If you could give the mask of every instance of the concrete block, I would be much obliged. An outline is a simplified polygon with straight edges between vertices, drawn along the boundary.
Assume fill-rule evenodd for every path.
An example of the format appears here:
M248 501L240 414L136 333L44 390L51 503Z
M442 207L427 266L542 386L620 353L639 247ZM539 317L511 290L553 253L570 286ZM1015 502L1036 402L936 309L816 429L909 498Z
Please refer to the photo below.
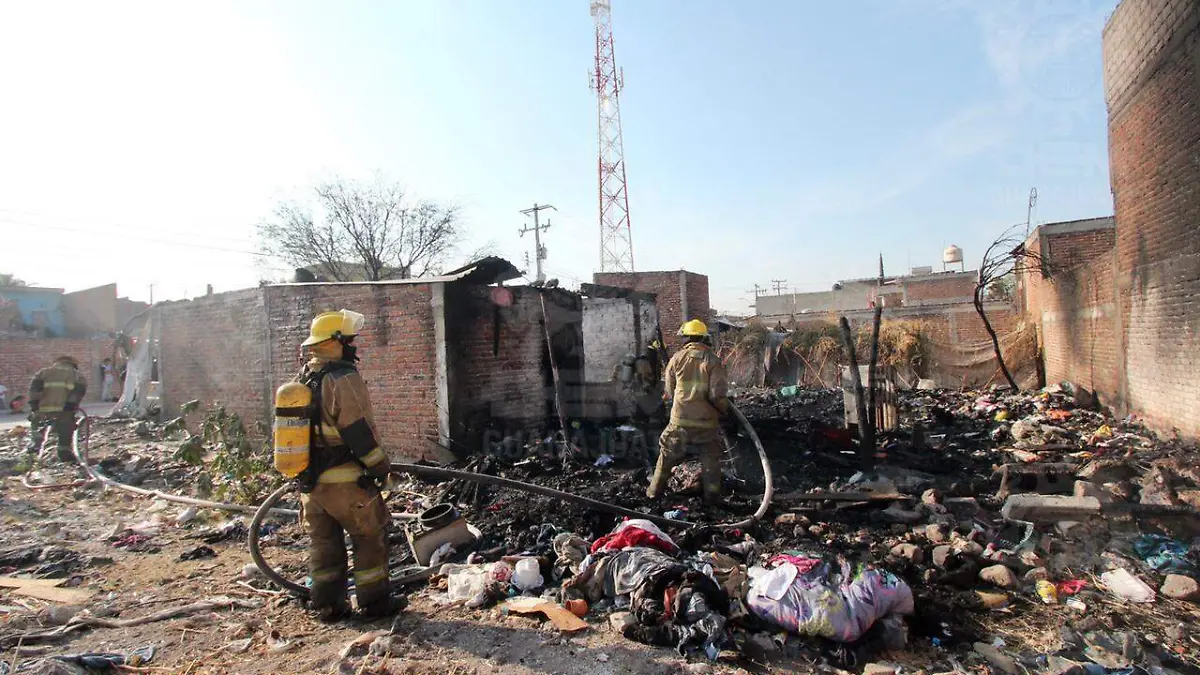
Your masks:
M1051 495L1020 494L1009 496L1000 512L1005 519L1044 523L1050 523L1067 520L1083 520L1090 516L1101 514L1101 503L1096 497L1083 497Z

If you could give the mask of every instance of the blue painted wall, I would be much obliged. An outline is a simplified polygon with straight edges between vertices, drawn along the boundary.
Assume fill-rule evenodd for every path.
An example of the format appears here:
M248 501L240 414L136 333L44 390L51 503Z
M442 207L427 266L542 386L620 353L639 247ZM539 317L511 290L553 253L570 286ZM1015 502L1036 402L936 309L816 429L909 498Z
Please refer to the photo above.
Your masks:
M61 289L6 287L0 290L0 296L7 300L16 302L22 319L27 325L43 325L51 331L54 336L65 336L66 332L63 308L63 293Z

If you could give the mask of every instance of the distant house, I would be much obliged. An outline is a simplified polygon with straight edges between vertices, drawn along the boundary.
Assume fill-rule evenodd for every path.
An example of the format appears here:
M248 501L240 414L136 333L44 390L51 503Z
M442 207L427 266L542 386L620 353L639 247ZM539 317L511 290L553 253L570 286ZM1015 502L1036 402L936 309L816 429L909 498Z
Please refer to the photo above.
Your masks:
M148 304L118 297L116 284L110 284L65 294L64 289L27 286L14 286L0 287L0 334L11 337L93 337L108 336L122 329L130 318L149 308Z
M63 289L28 286L0 286L0 332L9 335L37 337L55 337L65 335L67 331L63 307Z

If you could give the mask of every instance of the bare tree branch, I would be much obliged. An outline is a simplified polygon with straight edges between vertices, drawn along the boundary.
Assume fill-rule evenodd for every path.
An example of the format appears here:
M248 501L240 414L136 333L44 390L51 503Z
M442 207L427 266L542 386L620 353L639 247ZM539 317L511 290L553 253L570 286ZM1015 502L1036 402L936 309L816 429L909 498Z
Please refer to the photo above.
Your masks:
M362 183L337 179L313 187L315 211L296 203L281 204L271 219L258 227L263 252L299 268L307 268L338 281L367 280L371 281L427 275L438 271L461 239L458 208L425 201L410 204L402 187L397 184L384 182Z
M1023 233L1026 224L1017 224L1007 229L987 248L981 262L973 295L973 303L989 336L1001 371L1013 391L1020 389L1003 358L998 336L986 313L985 303L995 288L1004 286L1019 274L1031 271L1049 277L1052 271L1048 262L1039 251L1031 251L1026 248Z

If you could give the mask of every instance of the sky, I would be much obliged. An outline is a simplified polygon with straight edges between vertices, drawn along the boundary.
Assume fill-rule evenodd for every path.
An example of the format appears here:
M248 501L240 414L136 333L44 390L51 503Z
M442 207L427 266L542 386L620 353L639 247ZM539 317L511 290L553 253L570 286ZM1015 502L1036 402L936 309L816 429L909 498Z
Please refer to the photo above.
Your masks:
M545 237L547 274L574 288L599 268L596 99L587 84L595 45L588 0L408 0L396 2L293 0L104 3L52 1L0 5L0 270L39 285L75 290L115 281L122 296L163 301L246 287L286 274L282 265L257 254L256 228L280 202L334 177L394 180L415 197L459 206L468 236L463 253L488 244L523 268L533 241L517 234L529 221L519 212L537 202L555 205ZM753 302L754 284L804 292L824 290L839 279L874 275L881 252L889 274L939 262L945 245L962 246L969 268L1001 231L1026 220L1029 188L1037 187L1036 224L1111 214L1100 37L1117 0L755 0L612 0L616 57L626 76L621 105L635 264L638 271L686 269L708 275L713 307L743 314Z

